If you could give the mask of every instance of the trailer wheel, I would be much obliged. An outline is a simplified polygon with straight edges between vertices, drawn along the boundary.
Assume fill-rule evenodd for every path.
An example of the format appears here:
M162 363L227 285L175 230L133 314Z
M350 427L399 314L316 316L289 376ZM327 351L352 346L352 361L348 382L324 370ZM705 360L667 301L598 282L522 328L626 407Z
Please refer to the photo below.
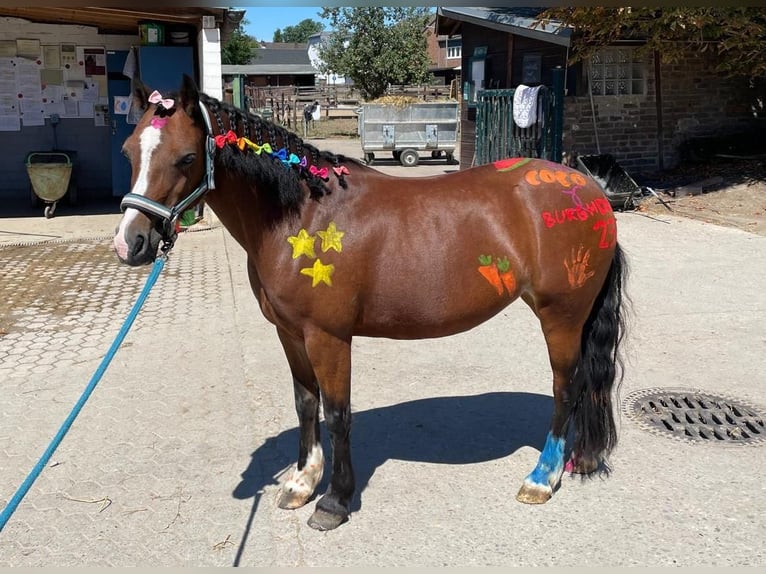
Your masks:
M432 151L431 152L431 158L437 159L441 157L443 152L442 150L434 150Z
M455 160L454 155L452 152L447 152L446 156L447 164L449 165L453 165L458 163L459 162Z
M372 165L374 161L375 157L375 154L371 152L367 152L364 157L367 164L368 165Z
M400 162L403 166L408 167L413 167L418 164L419 158L417 151L413 149L406 149L401 151Z

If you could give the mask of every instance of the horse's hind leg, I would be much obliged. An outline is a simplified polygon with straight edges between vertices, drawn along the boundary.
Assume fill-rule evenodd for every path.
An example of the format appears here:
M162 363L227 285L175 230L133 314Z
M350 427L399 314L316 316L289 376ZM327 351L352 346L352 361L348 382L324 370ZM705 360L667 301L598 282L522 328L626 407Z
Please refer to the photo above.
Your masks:
M536 467L526 478L517 495L517 500L525 503L536 504L544 503L551 498L554 488L558 483L564 471L564 454L567 428L573 401L577 398L572 395L571 381L579 356L581 336L581 324L554 307L547 307L538 311L548 350L553 376L554 410L550 429Z
M324 457L320 439L318 413L320 399L318 386L305 352L302 342L296 340L278 329L278 333L283 345L293 377L296 410L298 415L300 432L299 452L297 464L288 480L282 484L278 502L279 507L287 509L300 508L310 499L323 475Z

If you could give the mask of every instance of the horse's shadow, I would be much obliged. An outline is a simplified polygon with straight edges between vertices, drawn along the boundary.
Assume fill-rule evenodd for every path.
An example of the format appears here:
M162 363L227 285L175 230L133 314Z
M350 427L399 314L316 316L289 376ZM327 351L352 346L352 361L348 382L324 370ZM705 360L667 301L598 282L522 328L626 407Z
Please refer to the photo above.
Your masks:
M361 507L361 495L377 468L390 459L446 464L470 464L502 458L527 445L541 449L549 428L553 405L550 396L519 392L497 392L478 395L428 398L353 413L351 444L357 491L351 510L356 512ZM279 476L295 461L298 451L299 432L297 426L266 440L252 455L251 461L233 493L235 499L257 498L264 488L279 483ZM327 431L322 424L322 440L327 459L331 452ZM326 489L330 473L328 459L324 479L317 489L319 495Z

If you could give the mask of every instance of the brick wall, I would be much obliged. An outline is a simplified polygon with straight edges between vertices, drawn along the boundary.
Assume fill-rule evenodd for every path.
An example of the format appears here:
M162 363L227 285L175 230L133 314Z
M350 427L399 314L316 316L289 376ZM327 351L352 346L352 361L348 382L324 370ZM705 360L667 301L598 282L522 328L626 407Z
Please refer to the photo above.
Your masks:
M661 64L662 134L664 168L671 168L680 161L680 144L690 138L726 134L754 127L753 105L759 96L763 102L763 87L750 87L747 79L731 79L715 74L713 63L707 55L692 54L680 64ZM655 95L655 77L653 61L647 63L647 96L594 96L595 121L589 96L565 98L563 150L568 154L574 153L585 155L598 153L596 142L596 129L601 153L611 153L630 174L654 171L660 168L657 107Z

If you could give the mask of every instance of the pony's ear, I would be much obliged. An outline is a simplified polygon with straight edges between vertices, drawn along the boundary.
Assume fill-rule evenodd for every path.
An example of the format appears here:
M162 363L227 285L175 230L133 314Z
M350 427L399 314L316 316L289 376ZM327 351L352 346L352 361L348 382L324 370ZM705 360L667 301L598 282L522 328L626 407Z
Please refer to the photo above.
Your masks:
M133 80L133 93L134 105L138 107L139 109L144 110L148 107L149 90L137 76Z
M188 115L192 116L195 109L197 108L199 100L199 92L195 82L191 77L184 73L182 86L180 92L181 105Z

